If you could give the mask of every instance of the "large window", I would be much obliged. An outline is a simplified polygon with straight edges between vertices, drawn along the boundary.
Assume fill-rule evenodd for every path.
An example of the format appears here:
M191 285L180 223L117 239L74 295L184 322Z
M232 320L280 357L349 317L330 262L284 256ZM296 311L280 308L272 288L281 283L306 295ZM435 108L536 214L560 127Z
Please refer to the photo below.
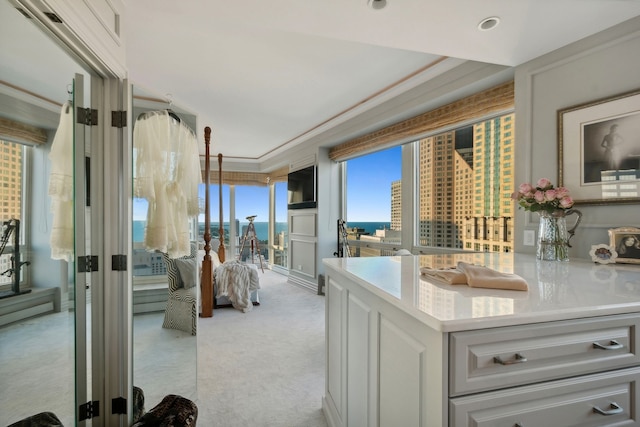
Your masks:
M401 218L402 209L401 188L401 180L402 158L400 145L392 148L359 157L346 161L347 178L346 183L346 232L349 240L351 256L371 256L386 255L391 253L400 246Z
M390 255L401 245L402 209L416 209L415 233L417 246L491 252L509 252L513 250L514 204L510 197L513 190L514 114L510 113L481 120L471 125L432 135L411 143L415 149L416 186L414 200L402 200L401 161L401 146L346 160L346 180L347 202L346 232L349 242L351 256L367 256Z
M472 125L421 139L418 143L418 220L417 229L419 246L441 247L482 251L511 252L513 245L513 202L510 197L513 190L513 155L514 113L476 122Z

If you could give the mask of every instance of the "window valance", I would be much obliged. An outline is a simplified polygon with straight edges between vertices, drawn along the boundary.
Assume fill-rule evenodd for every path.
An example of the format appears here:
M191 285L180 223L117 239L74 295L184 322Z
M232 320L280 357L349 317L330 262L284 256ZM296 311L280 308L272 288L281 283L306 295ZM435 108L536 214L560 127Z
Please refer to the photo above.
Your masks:
M4 139L15 142L36 145L40 145L46 143L48 139L47 136L47 132L43 129L16 121L4 118L0 118L0 139Z
M419 115L338 145L330 149L329 158L336 161L346 160L362 153L370 152L390 146L394 141L399 141L422 135L479 117L485 116L514 108L514 82L510 81Z
M271 183L280 182L286 182L289 170L289 166L267 173L248 172L226 171L223 170L222 175L223 184L234 185L267 186ZM213 172L210 176L210 184L218 184L218 174Z

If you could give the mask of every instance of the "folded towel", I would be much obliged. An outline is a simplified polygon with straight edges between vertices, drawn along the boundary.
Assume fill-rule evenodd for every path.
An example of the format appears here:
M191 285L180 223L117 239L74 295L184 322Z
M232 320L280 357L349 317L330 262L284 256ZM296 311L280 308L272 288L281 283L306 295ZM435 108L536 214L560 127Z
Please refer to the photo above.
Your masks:
M434 269L427 267L421 267L420 270L421 274L429 276L433 278L441 280L453 285L460 284L467 284L467 278L465 274L461 271L453 267L442 269Z
M471 287L502 289L528 291L528 284L523 278L515 274L508 273L504 273L491 269L487 267L470 264L463 262L459 262L457 268L465 274L467 280L467 284Z

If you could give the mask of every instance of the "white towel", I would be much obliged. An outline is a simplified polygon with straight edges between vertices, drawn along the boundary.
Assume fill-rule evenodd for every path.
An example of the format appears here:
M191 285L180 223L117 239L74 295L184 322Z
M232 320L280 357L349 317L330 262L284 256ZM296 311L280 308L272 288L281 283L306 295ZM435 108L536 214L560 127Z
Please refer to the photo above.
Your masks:
M515 274L499 272L484 266L475 265L459 261L457 267L453 267L441 269L434 269L427 267L420 268L421 274L440 280L452 285L465 284L471 287L500 289L526 291L528 290L528 284L523 278Z

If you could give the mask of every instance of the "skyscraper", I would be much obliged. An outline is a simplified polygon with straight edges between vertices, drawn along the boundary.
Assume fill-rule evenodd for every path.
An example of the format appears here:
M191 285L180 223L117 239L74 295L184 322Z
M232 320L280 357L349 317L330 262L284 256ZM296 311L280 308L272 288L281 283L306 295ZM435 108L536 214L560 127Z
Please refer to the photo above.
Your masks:
M514 113L479 122L461 133L451 131L422 139L419 144L419 243L424 246L447 247L481 251L508 252L512 250L513 221L513 202L510 197L513 190L513 155Z

